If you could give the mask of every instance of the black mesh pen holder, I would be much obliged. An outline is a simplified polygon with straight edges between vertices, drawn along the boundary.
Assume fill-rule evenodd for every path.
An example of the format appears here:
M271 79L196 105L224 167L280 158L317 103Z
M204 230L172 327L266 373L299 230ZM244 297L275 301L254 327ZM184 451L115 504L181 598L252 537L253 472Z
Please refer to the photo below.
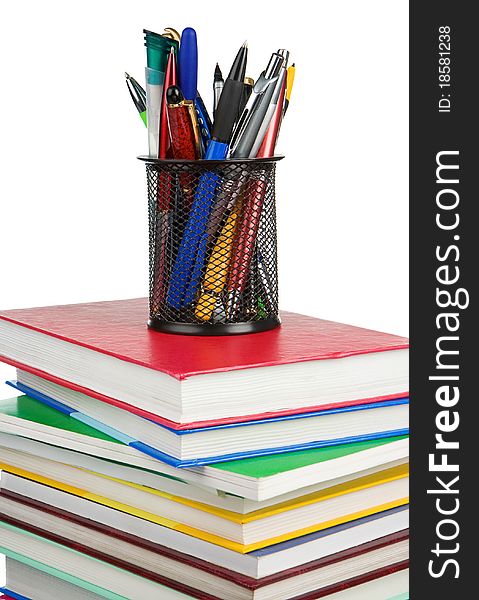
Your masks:
M276 216L275 203L275 177L276 163L281 157L258 159L213 161L159 160L139 157L146 163L149 211L149 327L164 332L195 335L226 335L262 332L279 326Z

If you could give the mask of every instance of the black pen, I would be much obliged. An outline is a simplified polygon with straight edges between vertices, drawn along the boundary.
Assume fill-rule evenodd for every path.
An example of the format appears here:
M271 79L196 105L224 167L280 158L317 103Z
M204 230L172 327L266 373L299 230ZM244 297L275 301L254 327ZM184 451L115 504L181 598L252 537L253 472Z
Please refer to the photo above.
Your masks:
M212 139L208 147L207 158L214 159L225 159L227 152L229 143L234 125L239 115L239 109L244 91L244 80L246 68L248 48L246 41L239 50L236 56L228 76L224 84L216 111L213 128Z

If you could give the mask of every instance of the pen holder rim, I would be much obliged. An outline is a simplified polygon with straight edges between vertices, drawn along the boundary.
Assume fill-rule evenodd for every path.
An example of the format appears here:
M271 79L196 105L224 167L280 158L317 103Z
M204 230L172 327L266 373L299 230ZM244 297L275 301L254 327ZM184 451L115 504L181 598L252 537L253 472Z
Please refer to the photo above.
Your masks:
M278 162L286 157L283 155L277 155L270 157L259 158L259 157L252 158L232 159L214 160L198 159L194 160L178 159L162 159L151 157L147 155L139 155L136 159L148 164L163 164L167 165L170 164L208 166L224 164L232 164L230 165L248 163L248 164Z
M205 327L205 324L168 321L164 321L155 317L149 317L147 324L149 329L166 333L195 336L221 336L242 335L266 332L281 326L281 320L279 316L274 316L263 320L254 322L222 323L211 324Z

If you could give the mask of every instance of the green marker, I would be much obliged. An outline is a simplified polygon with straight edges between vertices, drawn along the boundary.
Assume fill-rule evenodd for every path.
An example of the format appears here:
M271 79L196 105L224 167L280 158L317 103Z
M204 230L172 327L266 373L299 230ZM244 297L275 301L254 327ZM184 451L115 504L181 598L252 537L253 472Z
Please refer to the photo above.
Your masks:
M146 94L145 90L142 87L135 79L125 72L126 82L130 95L132 99L145 126L147 126Z

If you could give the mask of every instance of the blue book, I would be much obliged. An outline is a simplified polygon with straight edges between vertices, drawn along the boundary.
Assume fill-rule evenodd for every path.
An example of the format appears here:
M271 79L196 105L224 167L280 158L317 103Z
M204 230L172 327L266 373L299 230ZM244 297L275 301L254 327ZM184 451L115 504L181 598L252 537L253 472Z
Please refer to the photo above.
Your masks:
M209 426L192 429L176 430L152 421L29 373L18 371L18 381L7 382L11 386L49 406L108 435L113 438L146 454L175 467L192 467L230 461L244 458L269 455L404 435L408 435L408 397L293 415L285 415L258 420Z

